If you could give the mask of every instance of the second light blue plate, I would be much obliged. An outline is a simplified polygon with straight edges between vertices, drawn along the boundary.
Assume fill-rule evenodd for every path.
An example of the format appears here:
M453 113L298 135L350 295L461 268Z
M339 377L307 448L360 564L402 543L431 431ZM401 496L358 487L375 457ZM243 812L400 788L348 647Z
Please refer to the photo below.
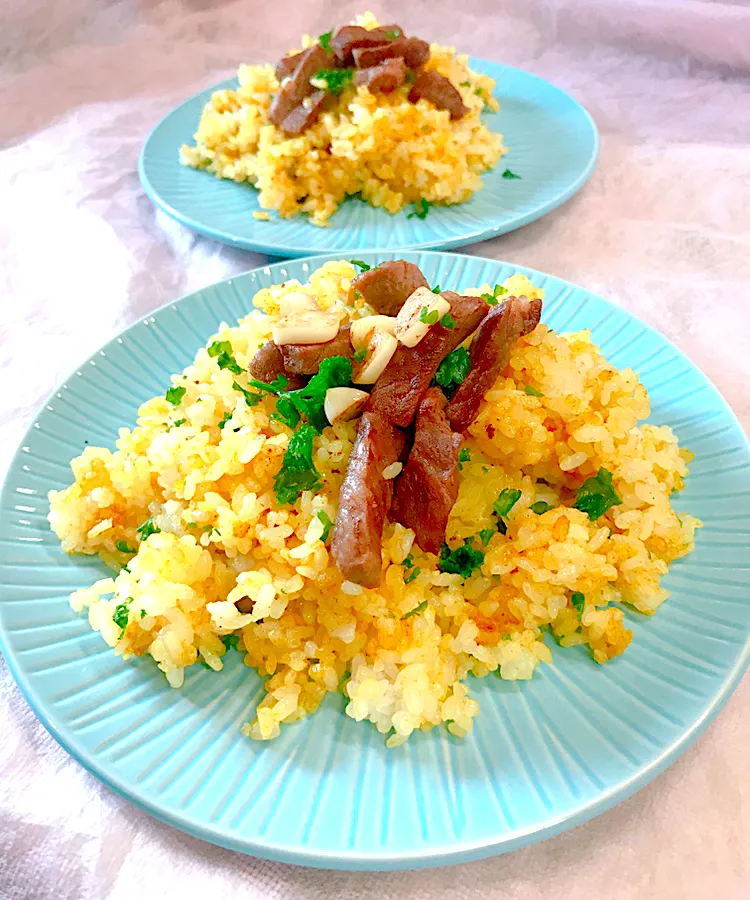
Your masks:
M558 331L588 328L614 365L634 368L651 394L654 422L669 424L695 455L684 491L674 496L674 507L703 519L694 552L673 565L664 583L673 593L653 617L627 616L635 637L625 654L599 667L582 647L553 650L554 663L541 665L530 682L504 682L494 675L468 682L482 709L468 738L455 740L444 728L415 733L405 745L389 751L373 726L344 716L344 696L329 696L318 714L283 728L279 739L259 744L240 735L261 696L260 678L232 651L221 674L191 666L181 690L170 689L151 658L121 660L69 605L68 593L109 573L95 558L67 558L48 526L47 491L71 483L69 461L89 443L113 447L120 426L134 424L138 405L165 388L223 321L234 322L247 312L258 289L296 277L305 282L323 257L264 267L194 293L137 322L75 370L46 403L22 441L0 499L0 644L14 677L41 721L68 751L105 782L154 815L198 837L255 855L316 866L377 869L444 864L509 850L583 822L644 785L689 746L724 703L743 672L750 648L750 458L744 432L712 384L668 341L623 310L571 284L522 268L546 293L543 320ZM402 255L420 265L429 283L457 289L502 281L518 268L499 262L447 253L362 253L369 263Z
M497 80L495 95L500 103L500 113L484 115L489 129L502 133L510 152L501 159L496 169L483 175L484 185L468 202L448 207L432 207L426 219L408 218L411 206L394 216L354 198L343 203L326 228L313 226L305 215L281 220L273 212L271 222L254 220L252 213L261 209L254 187L215 178L212 174L188 168L179 163L179 146L191 142L205 104L216 89L237 86L234 78L197 94L172 111L155 127L144 145L139 162L139 174L146 193L159 208L188 227L226 244L279 256L292 257L324 252L353 252L382 247L395 248L454 248L506 233L534 221L566 201L584 185L593 170L598 155L598 136L594 123L584 108L566 93L543 79L520 70L481 59L470 59L470 67ZM502 177L506 168L521 177L511 180Z

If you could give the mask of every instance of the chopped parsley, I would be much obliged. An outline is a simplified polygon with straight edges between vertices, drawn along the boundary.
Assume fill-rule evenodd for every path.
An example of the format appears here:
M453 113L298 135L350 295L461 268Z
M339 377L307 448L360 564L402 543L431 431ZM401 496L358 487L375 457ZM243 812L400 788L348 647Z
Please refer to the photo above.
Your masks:
M243 371L234 358L232 344L228 341L214 341L207 349L209 356L215 358L220 369L227 369L235 374L239 374Z
M427 600L424 600L413 609L408 612L402 617L402 621L422 612L427 608L428 602Z
M173 386L166 391L165 398L171 405L177 406L181 403L183 398L186 393L186 387L177 387Z
M226 649L237 648L240 641L240 636L236 634L230 634L224 635L221 639Z
M470 367L470 359L468 350L464 347L459 347L448 355L442 362L435 373L435 382L450 395L458 385L462 383L468 374Z
M506 168L502 174L502 178L508 180L517 179L521 180L521 176L514 173L510 170Z
M544 394L532 386L527 384L524 388L525 393L530 396L539 397L543 397Z
M227 422L231 419L233 415L233 411L227 411L224 415L221 420L218 424L219 429L223 429Z
M493 504L493 511L499 516L507 516L522 494L521 490L515 489L509 489L507 488L502 490L495 502Z
M463 544L452 551L447 543L443 543L438 564L440 571L453 574L458 574L464 579L468 578L474 570L479 569L484 561L484 552L475 549L470 545L473 539L469 536Z
M311 84L320 89L322 89L335 96L340 95L349 85L353 79L354 69L320 69L310 80Z
M325 395L329 388L346 386L351 383L352 375L352 361L339 355L322 360L320 364L318 373L312 377L306 386L301 389L279 395L279 402L283 398L287 399L298 413L305 416L310 425L318 432L322 432L328 423L324 410ZM285 404L281 405L287 414L290 408ZM277 401L277 411L280 406Z
M413 555L409 554L403 559L402 564L405 568L412 568L414 565Z
M597 475L587 479L577 491L574 507L586 513L591 521L595 521L612 507L622 502L612 486L613 476L610 471L603 467L598 470Z
M331 48L330 43L333 34L333 30L329 30L329 31L320 35L318 39L320 46L325 50L330 51Z
M132 598L127 598L126 602L118 604L115 608L112 618L113 622L121 629L118 640L122 638L124 634L129 621L129 614L128 603L132 602Z
M434 287L431 290L434 294L439 295L441 292L441 288L439 284Z
M574 592L571 596L571 601L573 606L576 610L580 619L583 613L585 605L585 594L578 592Z
M538 515L541 515L549 510L555 508L550 504L545 501L541 500L537 501L530 506L531 511Z
M407 216L407 220L415 217L424 220L429 212L431 204L423 196L419 201L413 204L414 211Z
M481 541L483 546L487 546L489 543L492 537L497 531L495 528L489 527L490 528L482 529L479 533L479 537Z
M430 310L426 307L422 307L420 313L419 319L422 324L433 325L437 323L439 318L439 313L437 309Z
M402 36L402 33L400 29L393 29L385 32L385 36L390 40L395 40Z
M446 313L440 320L440 325L449 330L453 330L455 326L455 320L450 313Z
M458 466L459 470L463 470L463 463L471 461L471 454L468 448L464 447L459 451L458 460Z
M418 567L414 567L410 573L404 578L404 585L409 584L417 578L421 572L421 569Z
M129 546L126 541L122 540L117 540L115 544L116 548L119 552L133 554L137 552L137 549Z
M464 81L460 82L459 86L466 87L471 87L471 83L468 79Z
M275 478L274 488L279 504L293 503L302 491L319 489L322 485L322 479L314 465L312 457L315 428L311 425L305 424L292 436L284 456L282 466Z
M147 614L145 609L142 608L140 611L140 618L144 618Z
M279 421L293 430L299 423L300 419L300 415L293 402L289 397L284 395L279 397L276 404L276 411L271 414L271 418Z
M483 90L481 87L477 87L474 92L475 95L477 96L481 96L483 92Z
M289 380L284 374L279 374L272 382L266 383L251 377L248 380L249 385L262 392L269 393L277 395L285 391L289 384Z
M156 526L153 521L153 517L150 517L136 529L141 541L145 541L150 536L156 533L160 533L161 529Z
M354 352L353 358L355 362L363 362L367 354L367 347L362 347Z
M182 425L186 422L186 418L182 418L172 423L172 427L178 427Z
M361 272L365 272L370 270L371 266L364 262L363 260L352 259L348 261L354 266L359 268Z
M501 535L505 536L507 533L507 527L506 523L503 518L499 517L497 525L497 530Z
M416 80L416 73L412 70L408 70L406 74L405 79L407 83L414 83Z
M492 292L490 293L484 293L480 295L489 305L493 306L497 305L499 298L508 292L504 286L496 284Z
M359 290L355 289L354 292L354 297L355 301L360 299L361 295L361 293Z
M317 518L323 523L324 527L320 540L325 544L327 541L334 524L334 523L323 509L317 512Z
M242 393L245 399L247 406L250 407L256 406L262 399L262 395L243 387L237 381L233 381L232 387L237 391Z

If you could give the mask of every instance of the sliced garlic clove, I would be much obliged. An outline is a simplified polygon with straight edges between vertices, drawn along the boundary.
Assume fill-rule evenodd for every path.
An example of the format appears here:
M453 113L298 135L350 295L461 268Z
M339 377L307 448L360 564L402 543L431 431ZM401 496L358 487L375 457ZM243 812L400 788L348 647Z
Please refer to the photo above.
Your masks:
M382 477L386 480L390 480L396 478L401 472L403 468L403 464L401 462L397 461L386 467L382 472Z
M374 315L352 320L350 330L350 339L352 344L355 349L360 347L366 344L372 331L377 328L389 334L394 335L397 321L395 317L380 315Z
M362 362L354 366L352 381L359 384L374 384L383 372L398 347L398 342L395 337L379 329L374 329L366 345L366 353Z
M424 338L432 324L437 323L444 315L450 311L450 304L443 296L433 293L428 287L419 287L408 297L396 317L395 337L405 346L410 348L415 346ZM430 321L426 322L421 320L428 316Z
M302 291L293 291L281 296L278 300L281 318L291 317L304 312L312 312L319 311L318 303L314 297Z
M370 396L367 392L353 388L343 387L333 387L326 391L324 403L324 410L326 417L331 424L340 421L347 421L358 416Z
M306 345L324 343L333 340L337 335L339 328L339 317L334 313L330 313L317 310L301 312L280 319L274 326L272 332L273 342L278 345L293 344Z

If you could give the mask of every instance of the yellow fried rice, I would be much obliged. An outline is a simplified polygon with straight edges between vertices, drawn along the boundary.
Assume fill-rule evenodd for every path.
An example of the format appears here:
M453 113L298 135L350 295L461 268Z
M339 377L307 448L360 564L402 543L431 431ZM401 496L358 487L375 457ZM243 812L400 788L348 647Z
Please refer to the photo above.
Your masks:
M651 615L668 595L659 583L672 560L691 551L697 519L674 511L669 496L682 487L691 453L681 448L669 427L637 423L649 414L649 398L633 370L611 367L585 331L561 336L541 325L515 345L508 365L489 392L464 442L471 459L461 463L459 496L449 520L447 540L454 543L493 525L492 502L505 487L522 492L507 519L507 535L493 531L482 567L466 579L439 571L436 556L419 551L412 531L388 522L383 535L383 577L379 589L366 589L342 579L323 540L324 513L335 520L339 490L356 433L357 421L328 426L315 441L314 461L325 482L319 492L304 492L293 505L279 506L272 487L292 431L272 417L274 397L250 407L232 384L238 378L201 347L192 365L171 380L186 391L176 407L160 395L142 404L135 429L121 428L115 451L91 446L72 462L74 484L50 495L50 521L66 552L97 554L119 572L71 596L73 609L87 609L91 625L122 658L150 653L173 687L181 687L185 667L199 662L220 671L227 648L221 637L236 633L246 664L268 678L256 718L243 729L252 739L274 738L282 725L314 711L327 692L344 692L348 716L373 723L393 747L414 731L445 723L454 735L465 736L479 710L465 683L467 673L527 680L552 653L543 636L548 628L563 648L585 643L599 664L624 651L632 638L616 600ZM212 340L228 341L243 369L270 334L281 296L301 288L297 280L257 293L254 309L236 326L223 325ZM373 313L360 299L356 310L345 303L355 270L348 261L325 263L304 287L325 308L338 307L344 319ZM596 522L572 506L580 479L595 475L601 466L610 470L621 501ZM511 293L542 297L522 274L504 282ZM145 536L136 530L150 518L160 531ZM245 597L253 601L251 614L240 613L234 604ZM539 515L529 507L541 499L553 507ZM585 596L580 614L571 601L573 591Z
M493 95L494 79L468 69L468 56L455 54L455 48L432 44L426 68L447 76L460 93L470 112L457 121L427 102L409 103L406 88L390 94L372 94L364 87L348 87L315 124L296 137L287 137L267 119L271 103L279 84L272 65L241 65L238 72L239 88L216 91L204 108L192 145L183 145L179 156L185 165L206 170L219 177L256 186L260 205L286 218L307 212L314 224L324 225L345 198L358 193L366 202L394 213L423 198L433 204L461 204L481 187L481 174L495 165L505 151L502 136L489 130L479 118L484 108L495 112L500 108ZM372 29L379 24L370 12L356 18L354 23ZM304 49L317 40L306 34L301 41Z

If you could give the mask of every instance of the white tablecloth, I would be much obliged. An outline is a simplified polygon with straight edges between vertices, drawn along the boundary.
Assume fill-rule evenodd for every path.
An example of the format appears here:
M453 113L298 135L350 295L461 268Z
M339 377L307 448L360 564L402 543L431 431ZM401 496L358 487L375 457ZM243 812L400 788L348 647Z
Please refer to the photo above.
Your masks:
M222 247L190 233L156 212L139 188L135 165L139 148L151 126L181 98L230 74L237 62L276 58L303 30L320 33L362 8L347 2L224 2L208 0L5 0L0 7L0 256L0 474L4 471L39 402L76 364L127 324L172 298L262 262L259 256ZM424 36L536 72L568 90L589 108L602 134L601 163L581 195L534 225L467 251L536 267L571 280L622 304L665 333L710 376L750 431L750 8L746 0L725 3L702 0L474 0L405 4L384 0L375 11ZM37 722L0 661L0 895L3 900L79 900L97 898L240 896L254 898L548 898L723 898L750 898L750 680L746 679L712 727L667 773L618 808L560 837L500 858L436 871L382 874L329 873L267 863L212 847L158 823L111 792L70 759Z

